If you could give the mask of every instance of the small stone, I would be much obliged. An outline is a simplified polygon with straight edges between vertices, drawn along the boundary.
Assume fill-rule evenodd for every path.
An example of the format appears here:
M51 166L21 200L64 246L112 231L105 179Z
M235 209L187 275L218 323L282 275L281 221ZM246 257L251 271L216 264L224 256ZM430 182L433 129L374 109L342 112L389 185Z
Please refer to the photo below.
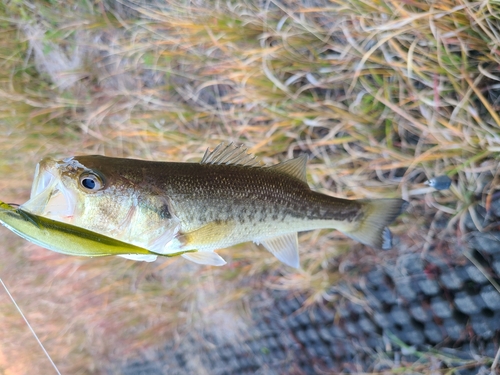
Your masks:
M454 340L459 340L465 328L465 325L459 322L455 319L455 318L451 317L444 320L443 324L449 337Z
M301 330L295 330L295 332L294 333L298 340L299 341L303 344L306 343L307 339L305 331Z
M419 280L418 279L418 284L423 293L427 295L428 296L432 296L438 294L441 290L437 281L433 279L430 279L426 277L423 278Z
M392 326L393 324L392 318L391 318L390 314L379 311L375 311L373 317L377 325L382 328L388 328Z
M315 355L315 356L320 357L328 357L330 354L328 347L327 347L323 344L319 342L317 342L312 348Z
M465 227L471 231L475 231L479 229L476 225L469 211L467 211L465 215L464 222ZM483 206L477 205L474 208L475 213L476 221L478 220L481 225L483 225L484 219L486 216L486 210Z
M287 300L283 298L284 299L280 299L277 305L278 309L285 315L287 316L291 316L297 309L293 306L293 303L291 303Z
M500 311L495 311L493 316L488 319L491 328L496 331L500 331Z
M493 199L490 206L490 211L492 215L497 216L495 217L500 218L500 199Z
M491 341L487 343L485 350L485 355L491 358L494 358L497 352L496 343L495 343Z
M484 306L484 302L476 296L472 296L464 292L460 292L455 295L454 300L455 304L460 311L465 314L470 315L479 313Z
M317 324L318 325L322 325L326 323L324 316L321 311L322 309L321 307L317 306L311 311L310 317L311 319L311 323Z
M454 268L454 270L458 278L462 280L463 283L465 283L471 280L471 278L465 267L461 266L458 266Z
M424 268L423 260L419 254L411 254L401 259L401 265L403 269L405 269L408 274L413 275L420 274L423 272Z
M440 343L444 339L442 330L432 321L430 321L425 324L424 329L424 333L427 338L433 343L435 344Z
M346 337L346 333L344 329L337 325L332 325L330 328L330 332L333 337L336 338L344 338Z
M301 313L297 315L298 322L303 326L309 326L311 322L310 323L310 319L307 313Z
M370 333L375 331L376 329L376 327L372 321L365 316L364 316L359 319L358 323L361 329L366 333Z
M394 320L397 324L404 325L410 323L411 319L411 318L407 311L399 306L393 306L392 310L391 311L391 315Z
M493 337L494 333L485 320L480 317L472 317L471 320L472 327L475 333L484 339L489 339Z
M336 308L336 312L338 316L339 317L343 319L350 319L354 316L358 316L357 315L351 312L348 307L347 304L343 303L339 303L339 304Z
M306 334L308 338L311 342L315 342L320 341L320 338L318 334L314 328L310 327L306 330Z
M367 283L374 286L378 286L384 283L385 283L385 274L382 270L378 269L373 269L366 275Z
M366 300L371 308L375 310L380 310L378 309L382 308L382 303L376 296L371 293L366 293L365 296Z
M435 315L440 318L448 318L452 316L452 308L447 300L443 299L443 298L439 296L431 299L431 308Z
M409 306L409 310L414 319L420 322L426 322L431 320L432 316L429 311L424 309L420 303L416 302L414 302Z
M469 265L465 267L465 269L471 280L475 282L475 283L482 284L487 282L488 280L487 279L481 271L474 265Z
M500 259L496 260L492 263L492 268L498 277L500 277Z
M452 290L456 290L461 288L463 284L463 282L453 270L449 270L448 272L444 273L440 276L440 280L445 287L447 289Z
M407 301L413 301L417 296L418 289L414 283L411 283L409 279L405 278L406 279L396 280L396 292L397 290L399 296L403 298Z
M289 327L294 328L296 328L300 326L300 324L299 320L298 320L296 315L292 315L287 318L288 323Z
M346 323L345 321L344 327L347 333L352 336L358 336L360 331L361 331L357 323L351 322L352 321L347 321Z
M384 302L387 304L392 304L396 302L396 297L394 291L388 288L386 285L382 284L376 289L378 290L373 290L372 293L374 297L378 298L379 301Z
M370 335L367 339L367 343L369 347L374 349L377 350L377 349L381 352L382 352L384 347L385 347L384 343L381 337L377 335Z
M328 342L333 341L334 337L333 336L327 328L323 326L320 326L319 330L319 334L320 336L323 340Z
M482 288L480 295L485 303L491 310L495 311L500 309L500 293L491 285L487 285Z
M475 224L471 217L470 212L467 211L464 215L463 222L465 227L469 230L474 231L478 229Z
M345 351L347 355L356 355L358 352L358 348L354 346L354 345L349 342L344 342L343 345Z
M350 311L354 312L356 314L361 315L365 313L365 309L362 304L354 303L350 302L348 305Z
M413 345L422 345L425 341L425 337L420 327L417 327L414 323L410 323L403 326L402 329L402 339L407 343Z
M471 368L460 368L455 371L454 370L454 375L473 375L484 374L477 371L479 371L479 367L473 367ZM486 374L488 374L488 372L483 373Z
M333 311L329 308L325 307L321 307L317 309L318 314L321 316L324 322L331 322L335 319L335 315Z
M330 351L333 355L335 358L340 359L344 357L346 353L346 351L344 345L339 341L335 341L330 344Z
M489 232L483 233L479 232L475 232L470 238L470 243L473 248L479 251L482 251L489 254L496 254L500 253L500 232Z

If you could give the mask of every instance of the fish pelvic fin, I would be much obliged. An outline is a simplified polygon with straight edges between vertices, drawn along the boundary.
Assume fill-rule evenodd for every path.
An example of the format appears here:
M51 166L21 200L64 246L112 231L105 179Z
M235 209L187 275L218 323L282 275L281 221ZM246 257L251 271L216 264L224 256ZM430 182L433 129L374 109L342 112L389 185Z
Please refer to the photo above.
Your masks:
M138 261L152 262L156 260L157 259L157 255L153 255L135 254L119 254L121 255L117 255L126 259Z
M362 243L372 247L387 250L392 247L392 235L390 231L387 227L395 218L407 208L408 203L402 199L376 199L374 200L359 200L358 202L363 204L363 208L364 214L359 224L357 225L355 230L349 231L344 231L344 234Z
M226 261L215 252L203 252L197 251L199 252L195 252L185 253L180 256L195 263L204 265L221 266L225 265Z
M298 246L298 242L297 233L290 233L284 235L260 241L263 246L277 258L282 262L291 267L296 268L300 267L299 259Z

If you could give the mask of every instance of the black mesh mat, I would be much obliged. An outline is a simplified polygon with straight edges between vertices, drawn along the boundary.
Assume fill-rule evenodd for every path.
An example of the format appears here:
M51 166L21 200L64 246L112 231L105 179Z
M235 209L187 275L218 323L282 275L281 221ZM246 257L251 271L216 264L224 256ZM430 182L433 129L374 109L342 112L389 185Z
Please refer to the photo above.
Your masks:
M500 233L477 233L469 239L475 248L471 255L482 270L466 259L455 259L453 265L445 255L435 256L431 251L424 261L419 253L401 256L393 266L372 267L356 283L336 285L329 294L338 298L332 302L326 301L302 310L302 298L283 291L268 291L256 293L250 300L251 320L244 332L232 338L216 335L217 327L185 334L175 343L167 345L163 351L148 354L148 358L129 361L119 372L127 375L138 374L329 374L368 371L381 371L394 365L395 361L410 363L417 361L420 351L438 350L448 358L440 363L440 368L462 366L456 374L476 374L481 366L486 367L498 350L500 327L500 294L492 283L500 280L500 248L496 239L500 237ZM474 358L480 363L476 367L467 362Z

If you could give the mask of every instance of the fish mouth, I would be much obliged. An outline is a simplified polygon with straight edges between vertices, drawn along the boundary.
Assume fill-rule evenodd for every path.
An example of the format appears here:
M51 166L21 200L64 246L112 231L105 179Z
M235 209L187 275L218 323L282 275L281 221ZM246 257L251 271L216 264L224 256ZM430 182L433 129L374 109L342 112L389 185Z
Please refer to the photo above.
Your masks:
M29 200L21 206L21 208L34 214L61 221L70 222L75 212L76 204L76 198L73 192L62 183L60 175L57 169L57 162L52 159L43 159L36 167L34 179Z

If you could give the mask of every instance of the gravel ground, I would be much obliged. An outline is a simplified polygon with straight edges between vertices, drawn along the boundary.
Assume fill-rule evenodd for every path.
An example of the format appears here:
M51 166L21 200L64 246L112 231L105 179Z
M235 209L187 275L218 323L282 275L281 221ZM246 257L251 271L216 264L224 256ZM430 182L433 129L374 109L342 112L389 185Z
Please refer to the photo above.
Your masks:
M206 325L204 329L186 333L175 343L167 344L164 349L127 362L118 372L128 375L171 374L331 374L367 371L381 371L399 363L411 363L417 360L419 353L434 348L451 357L447 364L440 362L437 368L464 366L456 374L474 374L487 369L483 357L494 358L499 348L500 326L500 294L493 284L500 280L500 232L494 231L483 233L473 231L469 234L472 259L481 266L481 270L463 255L450 257L443 249L432 248L423 259L421 253L398 255L392 265L370 267L356 282L340 284L332 288L329 294L337 297L334 302L324 302L307 309L302 309L303 298L288 291L256 291L249 301L251 315L244 325L238 323L237 334L227 336L217 332L234 320L229 316L216 326ZM478 365L472 367L464 364L471 359L478 360ZM356 295L356 303L344 296Z

